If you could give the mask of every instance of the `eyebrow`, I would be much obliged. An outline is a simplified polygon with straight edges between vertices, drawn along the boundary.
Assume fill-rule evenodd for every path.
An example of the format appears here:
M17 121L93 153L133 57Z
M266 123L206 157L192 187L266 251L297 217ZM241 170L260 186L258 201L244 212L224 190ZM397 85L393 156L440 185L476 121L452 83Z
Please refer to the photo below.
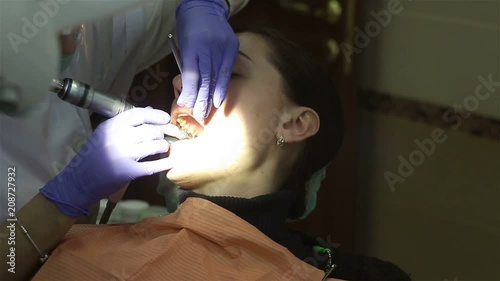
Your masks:
M252 59L246 54L238 50L238 54L246 58L250 61L252 61Z

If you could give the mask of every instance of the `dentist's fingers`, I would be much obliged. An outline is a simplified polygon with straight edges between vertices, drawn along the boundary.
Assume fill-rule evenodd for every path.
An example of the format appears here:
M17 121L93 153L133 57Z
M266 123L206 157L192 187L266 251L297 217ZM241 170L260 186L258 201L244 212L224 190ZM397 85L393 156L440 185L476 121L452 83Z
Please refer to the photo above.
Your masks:
M161 110L149 108L133 108L133 109L126 111L109 120L115 119L114 122L120 122L124 125L134 126L138 126L142 124L152 124L161 125L166 124L170 122L170 115L167 113Z
M197 98L198 92L199 79L200 79L197 55L192 52L186 51L182 53L183 67L181 76L182 84L182 90L180 95L177 101L177 104L184 107L193 108Z
M134 151L132 157L133 157L137 160L140 160L146 157L158 154L167 152L168 151L170 146L168 142L167 141L162 139L163 140L154 140L143 142L134 146Z
M173 165L172 166L173 161L169 158L163 158L161 159L152 161L142 162L138 163L144 171L146 175L151 175L153 174L171 169Z
M210 94L212 79L212 62L210 56L206 57L204 62L200 62L201 83L195 105L194 104L193 111L193 116L200 124L204 124L204 121L207 115L208 110L211 106L210 102L211 102Z
M145 142L153 140L159 140L164 138L164 134L162 129L157 125L144 124L136 127L130 128L128 137L132 143L136 143Z
M215 88L213 102L215 107L219 108L225 98L233 67L238 54L239 45L239 41L237 40L232 44L236 45L232 48L227 48L224 52L221 66L218 69L218 73L217 80Z
M182 138L180 136L182 135L179 127L171 123L169 123L169 124L157 126L163 133L165 135L174 137L178 138Z

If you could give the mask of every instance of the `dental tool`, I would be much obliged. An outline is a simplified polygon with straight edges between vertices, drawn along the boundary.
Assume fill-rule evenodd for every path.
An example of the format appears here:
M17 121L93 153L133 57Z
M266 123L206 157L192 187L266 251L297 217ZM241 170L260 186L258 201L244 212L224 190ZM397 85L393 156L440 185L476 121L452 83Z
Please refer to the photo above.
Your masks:
M63 100L74 105L91 110L105 117L111 118L127 110L134 108L134 106L126 102L125 100L117 98L101 93L88 85L69 78L64 78L63 80L53 79L51 85L51 90L59 95L57 96Z
M91 110L105 117L110 118L130 109L134 108L134 106L122 99L116 98L98 91L86 84L69 78L62 79L64 80L53 79L51 85L51 91L58 94L58 97L67 102L77 106ZM170 143L180 140L193 137L185 130L181 129L173 124L169 123L160 127L168 137L164 138Z
M182 73L181 63L181 59L179 54L178 49L175 44L175 41L173 40L173 36L172 34L168 34L169 42L170 47L174 56L176 62L179 69L180 73Z

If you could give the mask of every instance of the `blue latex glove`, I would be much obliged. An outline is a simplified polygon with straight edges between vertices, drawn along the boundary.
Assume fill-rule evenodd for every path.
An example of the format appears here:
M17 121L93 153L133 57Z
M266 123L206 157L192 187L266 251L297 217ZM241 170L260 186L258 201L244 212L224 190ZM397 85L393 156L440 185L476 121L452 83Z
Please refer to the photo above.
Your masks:
M232 70L239 48L239 42L232 28L228 22L229 12L223 0L184 0L178 7L176 12L178 41L182 60L182 80L183 88L177 102L178 106L193 108L193 115L201 124L210 112L212 104L218 109L225 97Z
M147 108L134 108L106 121L99 126L87 142L64 170L40 190L43 195L53 202L65 215L76 218L88 214L89 207L100 199L105 198L116 192L128 182L140 177L171 169L168 157L155 161L137 162L141 159L148 156L166 152L169 148L169 144L164 138L163 131L153 125L166 125L170 120L170 116L164 111Z

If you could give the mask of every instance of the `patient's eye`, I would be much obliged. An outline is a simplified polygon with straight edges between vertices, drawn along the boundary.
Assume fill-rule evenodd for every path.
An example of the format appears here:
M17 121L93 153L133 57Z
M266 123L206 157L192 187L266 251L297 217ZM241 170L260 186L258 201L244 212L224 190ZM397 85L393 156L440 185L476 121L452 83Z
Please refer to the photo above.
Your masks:
M242 76L236 73L232 73L231 75L231 79L236 78Z

